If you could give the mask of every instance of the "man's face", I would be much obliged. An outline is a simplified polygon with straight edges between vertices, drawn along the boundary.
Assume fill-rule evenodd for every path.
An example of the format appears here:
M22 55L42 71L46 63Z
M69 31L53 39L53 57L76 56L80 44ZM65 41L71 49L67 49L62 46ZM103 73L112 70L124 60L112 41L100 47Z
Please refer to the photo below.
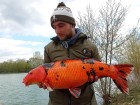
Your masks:
M53 28L55 31L60 40L66 40L70 38L75 34L73 30L74 28L74 26L68 23L60 21L56 21L58 22L55 22L52 24Z

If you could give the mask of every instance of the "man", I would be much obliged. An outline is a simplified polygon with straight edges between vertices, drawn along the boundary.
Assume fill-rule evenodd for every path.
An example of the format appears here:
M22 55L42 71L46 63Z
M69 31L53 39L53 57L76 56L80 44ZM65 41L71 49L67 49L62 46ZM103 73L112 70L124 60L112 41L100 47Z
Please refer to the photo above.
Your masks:
M55 31L57 35L57 36L52 38L51 40L52 40L49 44L45 46L44 53L44 61L45 63L54 62L58 60L68 59L85 58L93 58L97 60L99 60L99 57L98 50L94 44L90 41L88 39L86 35L79 30L81 29L75 28L75 19L74 19L70 8L66 7L66 5L62 2L60 3L59 3L57 7L54 11L51 17L51 25L52 27ZM94 92L92 86L92 84L88 83L87 83L80 87L82 91L82 92L79 98L74 98L68 90L69 89L57 89L51 92L49 92L49 99L50 97L49 104L47 105L96 105L95 100ZM47 88L41 84L40 83L40 87Z

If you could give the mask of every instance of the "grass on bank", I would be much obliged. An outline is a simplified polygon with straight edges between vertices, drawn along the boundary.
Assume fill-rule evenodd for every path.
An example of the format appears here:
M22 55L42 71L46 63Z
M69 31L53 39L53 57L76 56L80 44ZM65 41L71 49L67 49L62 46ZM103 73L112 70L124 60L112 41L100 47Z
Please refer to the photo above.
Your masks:
M137 85L136 85L132 88L129 90L129 95L125 95L121 93L121 94L114 95L114 97L112 97L112 105L140 105L140 86L138 82Z

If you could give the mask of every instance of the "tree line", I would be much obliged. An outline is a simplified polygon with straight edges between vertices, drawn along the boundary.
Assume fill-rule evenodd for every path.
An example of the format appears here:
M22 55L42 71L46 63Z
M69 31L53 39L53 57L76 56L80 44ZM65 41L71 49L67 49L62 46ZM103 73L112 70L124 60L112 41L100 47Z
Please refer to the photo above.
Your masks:
M29 60L21 59L15 60L17 61L10 60L0 63L0 73L19 73L28 72L32 69L38 66L39 65L43 64L43 59L39 51L37 51L33 53L33 58L32 56Z

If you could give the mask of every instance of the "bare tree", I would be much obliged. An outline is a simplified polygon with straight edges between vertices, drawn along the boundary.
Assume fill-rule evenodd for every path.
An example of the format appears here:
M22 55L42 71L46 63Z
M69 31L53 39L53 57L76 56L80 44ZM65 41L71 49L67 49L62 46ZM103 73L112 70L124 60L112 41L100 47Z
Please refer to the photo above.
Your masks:
M39 51L35 51L33 54L33 58L32 56L29 60L29 63L32 68L34 68L42 64L43 64L43 58Z
M91 8L89 4L86 8L86 14L81 13L83 14L81 14L79 11L79 17L77 23L78 26L81 30L82 28L82 31L88 35L92 41L93 41L93 40L95 36L93 36L96 31L95 32L96 28L96 21L93 14L93 10Z
M119 53L119 49L125 41L126 40L122 35L120 32L121 27L122 28L125 17L127 13L127 8L122 6L121 3L121 1L117 3L116 4L115 0L108 0L106 3L106 5L101 7L99 11L99 16L96 20L94 17L91 8L87 8L87 14L82 16L83 15L80 15L79 22L78 26L88 35L89 35L92 41L97 44L99 49L102 60L107 63L109 64L113 63L111 62L116 60L115 59L118 54L115 53ZM107 78L100 80L100 87L101 87L100 91L102 95L103 100L104 100L103 104L105 105L109 105L111 101L111 95L112 85L111 87L112 82L111 79Z
M121 3L122 2L116 3L115 4L115 0L108 0L108 1L105 6L100 9L100 14L98 22L99 23L97 33L98 31L97 35L101 37L102 41L101 39L100 43L101 41L100 45L102 46L100 46L102 54L100 55L103 55L103 59L104 59L106 63L111 64L113 60L115 60L116 55L118 50L124 41L125 40L119 31L122 28L123 24L127 11L127 9L122 6ZM105 78L103 82L103 79L101 83L102 94L103 92L102 96L104 100L104 105L109 105L111 101L111 85L112 83L111 79Z

